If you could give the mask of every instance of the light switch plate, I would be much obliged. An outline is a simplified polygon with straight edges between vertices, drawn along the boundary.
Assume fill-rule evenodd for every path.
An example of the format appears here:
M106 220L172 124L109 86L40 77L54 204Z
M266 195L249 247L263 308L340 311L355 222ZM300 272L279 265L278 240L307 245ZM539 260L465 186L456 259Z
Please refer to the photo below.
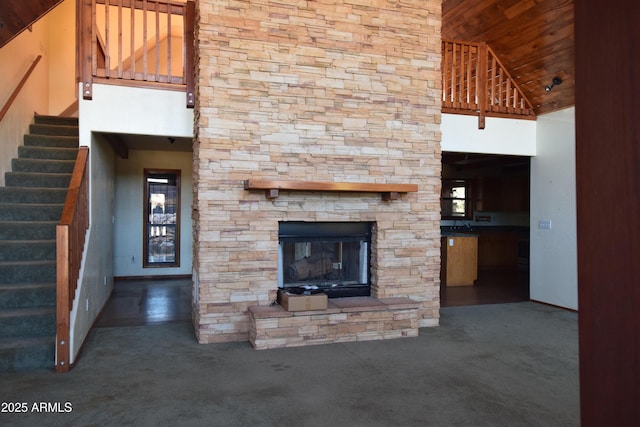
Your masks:
M550 220L539 220L538 223L538 228L541 229L545 229L550 230L552 227L552 221Z

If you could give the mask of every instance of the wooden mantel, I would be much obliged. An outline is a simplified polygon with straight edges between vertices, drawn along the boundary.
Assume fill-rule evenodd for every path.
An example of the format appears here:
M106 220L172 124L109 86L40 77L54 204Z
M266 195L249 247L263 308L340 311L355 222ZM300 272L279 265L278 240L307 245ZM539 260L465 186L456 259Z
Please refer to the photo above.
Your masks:
M384 201L396 200L400 193L417 192L418 188L417 184L396 184L374 183L340 182L293 181L265 180L246 180L244 184L245 190L265 190L265 194L266 198L271 199L277 198L279 194L279 190L292 191L311 191L334 192L369 192L380 193Z

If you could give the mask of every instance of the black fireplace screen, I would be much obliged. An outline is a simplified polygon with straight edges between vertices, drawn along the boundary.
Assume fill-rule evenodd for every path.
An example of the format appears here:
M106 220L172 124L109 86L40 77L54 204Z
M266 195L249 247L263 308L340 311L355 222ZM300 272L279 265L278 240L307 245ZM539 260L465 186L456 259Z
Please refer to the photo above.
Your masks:
M279 227L279 287L291 290L322 290L331 297L352 296L370 295L369 267L371 236L371 224L363 222L348 223L322 222L280 222Z

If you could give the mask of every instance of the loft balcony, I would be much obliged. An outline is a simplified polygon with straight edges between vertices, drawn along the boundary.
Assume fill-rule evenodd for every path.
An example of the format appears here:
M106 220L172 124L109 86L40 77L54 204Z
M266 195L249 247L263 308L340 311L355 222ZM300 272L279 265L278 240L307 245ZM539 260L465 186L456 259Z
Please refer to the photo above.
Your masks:
M477 115L479 120L479 128L484 129L485 117L498 117L536 120L532 105L512 78L497 56L486 43L474 43L459 41L442 40L442 113Z
M78 56L78 70L83 86L83 99L92 99L92 86L94 82L110 84L150 87L182 91L186 91L186 106L192 109L195 103L194 88L194 45L195 3L191 0L88 0L78 3L79 17L78 30L79 49Z
M194 84L194 62L195 54L193 34L195 19L195 3L191 0L88 0L79 3L79 17L78 33L79 45L78 66L83 86L83 98L92 99L92 86L94 82L132 86L159 87L163 89L185 91L187 107L191 108L195 105ZM532 105L493 51L486 43L442 40L442 113L475 115L479 118L478 127L483 129L486 117L502 117L536 120Z

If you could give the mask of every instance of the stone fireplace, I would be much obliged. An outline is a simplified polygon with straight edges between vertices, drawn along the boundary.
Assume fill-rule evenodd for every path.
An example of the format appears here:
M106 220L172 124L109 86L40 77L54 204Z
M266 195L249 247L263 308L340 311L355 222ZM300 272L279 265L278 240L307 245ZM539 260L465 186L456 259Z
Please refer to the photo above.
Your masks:
M417 328L439 324L440 210L440 1L351 1L288 3L265 1L228 2L200 0L196 28L197 62L196 140L194 144L194 324L199 343L251 340L255 348L415 336ZM327 312L307 317L269 311L280 287L317 286L336 293ZM281 183L265 190L246 183L254 179ZM256 324L270 328L269 342L256 338ZM321 230L306 236L291 236L311 223ZM297 337L283 339L295 323ZM341 228L360 224L350 236ZM381 332L367 329L379 323Z

